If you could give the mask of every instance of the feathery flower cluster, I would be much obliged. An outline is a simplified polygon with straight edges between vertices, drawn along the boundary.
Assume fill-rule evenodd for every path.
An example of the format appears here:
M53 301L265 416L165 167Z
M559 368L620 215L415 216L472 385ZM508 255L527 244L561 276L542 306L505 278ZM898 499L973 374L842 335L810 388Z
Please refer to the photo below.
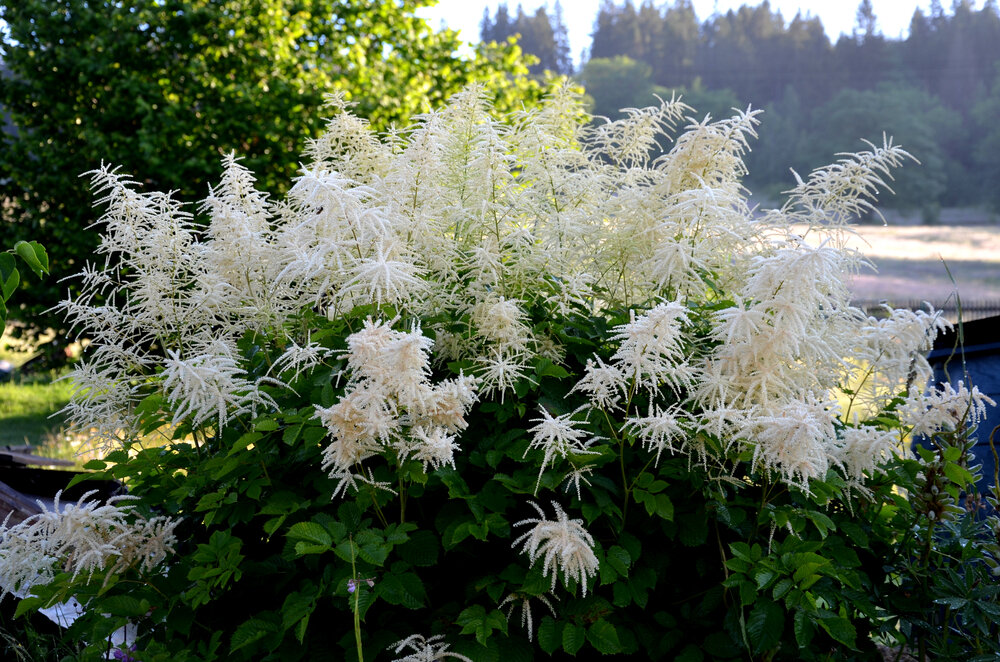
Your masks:
M960 380L957 389L949 383L925 393L919 391L908 397L899 412L902 423L910 428L912 436L930 436L941 431L955 431L962 427L971 428L978 424L985 416L986 405L997 406L994 401L974 386L970 389Z
M552 603L545 594L534 595L524 594L515 592L508 595L498 604L498 609L503 609L506 605L508 608L506 616L508 623L516 607L520 605L521 611L521 626L525 628L527 632L529 642L533 640L533 636L534 630L531 606L530 602L532 598L536 598L547 608L554 618L558 618L556 612ZM552 597L558 600L554 593Z
M433 662L450 658L461 660L465 662L473 662L469 657L448 650L450 645L443 641L444 635L436 635L426 638L418 634L414 634L392 645L394 649L394 653L398 655L405 650L414 651L403 657L396 658L393 662Z
M455 435L468 427L464 416L477 397L475 390L477 378L462 375L433 385L429 382L431 341L416 327L408 333L391 329L394 321L376 322L368 319L362 329L347 338L348 350L344 353L350 374L343 398L330 407L315 406L316 415L326 427L333 440L323 452L323 469L329 468L331 477L342 479L335 494L354 484L355 478L370 482L363 474L351 474L362 460L393 450L400 462L410 458L420 461L425 470L454 463L454 453L458 448Z
M543 407L539 406L541 417L530 420L538 424L528 430L533 436L525 455L532 449L542 449L544 456L539 471L535 494L537 493L545 467L555 463L556 458L565 459L571 454L600 454L588 447L599 439L577 427L581 422L571 420L578 410L554 417Z
M174 551L176 521L163 517L143 518L134 515L128 497L112 497L103 505L87 499L95 492L87 492L76 504L61 505L58 493L51 511L42 503L43 511L7 528L6 520L0 529L0 598L7 594L24 594L34 585L51 581L56 572L68 572L74 576L108 570L112 575L136 567L145 573L153 569Z
M611 358L593 357L575 388L596 408L617 412L641 391L650 411L624 411L626 426L652 453L701 451L686 440L698 432L716 435L723 446L750 449L759 464L800 485L832 466L854 475L866 442L880 458L889 447L866 432L836 433L837 410L826 404L859 366L871 376L854 403L879 408L907 380L920 390L929 373L920 353L945 325L934 313L895 311L878 321L851 307L845 277L866 263L844 243L855 215L872 209L873 196L910 155L887 140L798 180L782 208L751 214L742 183L745 154L759 120L750 109L716 121L685 118L691 110L676 98L647 109L630 109L622 120L589 123L572 89L561 88L537 108L515 112L504 123L492 117L482 89L472 87L384 141L335 94L328 99L331 115L324 135L308 144L304 167L285 200L273 201L255 189L253 176L231 155L223 160L223 176L201 207L210 223L200 232L188 212L167 194L138 192L135 183L104 166L92 176L105 211L104 265L84 268L82 296L62 304L67 315L94 343L77 371L78 391L66 411L71 421L112 443L135 435L134 407L154 390L164 396L174 422L224 425L235 416L275 406L271 392L328 358L329 351L309 341L309 331L290 322L306 309L337 319L363 306L387 306L433 332L434 341L371 324L353 342L378 347L378 356L352 348L348 393L334 406L316 410L334 439L324 453L325 466L347 486L372 477L354 469L364 459L384 452L418 460L427 469L451 463L475 384L481 394L504 394L531 376L536 359L564 360L559 334L538 320L613 309L633 310L630 322L614 328L609 340L619 344ZM250 369L236 342L247 332L266 334L287 349L264 378ZM428 362L460 361L473 376L430 386ZM542 471L580 439L551 436L533 446L545 449ZM668 152L654 159L653 148L673 141ZM585 471L574 467L570 477L578 487ZM807 416L793 431L795 411Z
M511 544L515 548L523 542L520 552L528 554L532 567L539 557L543 557L543 576L552 575L551 590L555 589L558 573L562 571L564 584L568 587L571 580L575 580L581 588L583 595L586 596L589 579L597 574L599 563L593 550L595 542L590 533L584 528L582 519L570 520L558 503L552 501L557 516L555 520L546 520L544 511L534 502L529 502L539 514L539 518L526 519L516 522L513 526L534 525L530 530L519 537Z

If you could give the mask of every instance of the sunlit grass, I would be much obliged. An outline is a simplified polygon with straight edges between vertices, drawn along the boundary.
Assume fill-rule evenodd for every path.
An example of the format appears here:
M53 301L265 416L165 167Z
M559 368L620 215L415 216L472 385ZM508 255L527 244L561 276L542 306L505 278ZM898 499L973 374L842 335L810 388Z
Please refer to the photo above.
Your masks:
M36 445L57 432L63 427L63 421L56 413L69 402L73 387L68 380L0 384L0 445Z

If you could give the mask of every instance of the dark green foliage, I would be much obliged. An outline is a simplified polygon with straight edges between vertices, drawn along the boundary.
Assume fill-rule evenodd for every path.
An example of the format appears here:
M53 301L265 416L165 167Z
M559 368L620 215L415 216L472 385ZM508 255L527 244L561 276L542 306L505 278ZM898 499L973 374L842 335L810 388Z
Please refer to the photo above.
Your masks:
M388 482L399 495L366 487L330 502L334 483L320 467L324 431L309 402L329 403L341 395L336 363L300 377L291 390L274 391L280 410L226 428L221 435L177 440L162 448L121 450L91 464L95 478L118 478L160 514L183 517L176 553L163 574L61 578L19 605L22 612L74 593L91 607L66 636L95 643L129 620L139 625L138 659L165 661L355 659L352 611L358 609L365 660L390 660L389 646L413 633L445 634L452 650L476 660L589 659L601 654L624 660L879 660L875 638L926 650L935 659L971 660L996 649L1000 622L996 583L989 576L998 559L993 524L956 505L973 476L966 466L970 444L959 434L938 436L920 459L900 459L862 486L849 486L834 470L804 493L752 468L749 454L724 453L719 439L703 437L710 459L707 469L684 456L665 454L657 465L632 436L619 437L607 420L592 420L594 432L605 436L580 497L562 485L563 467L551 467L542 474L538 502L555 499L595 537L600 570L584 596L581 586L557 584L554 617L540 601L551 581L511 546L519 519L533 516L526 503L535 492L539 466L526 431L539 404L563 413L579 404L568 392L592 354L608 357L607 330L626 316L573 318L553 330L571 351L564 366L539 358L533 375L502 400L485 401L473 409L454 464L425 475L417 462L373 461L374 480ZM309 318L314 338L339 351L358 319ZM263 368L277 350L268 337L247 337L242 348ZM524 598L533 607L533 644L519 619ZM95 644L88 659L97 659L104 649ZM539 310L536 325L552 325Z

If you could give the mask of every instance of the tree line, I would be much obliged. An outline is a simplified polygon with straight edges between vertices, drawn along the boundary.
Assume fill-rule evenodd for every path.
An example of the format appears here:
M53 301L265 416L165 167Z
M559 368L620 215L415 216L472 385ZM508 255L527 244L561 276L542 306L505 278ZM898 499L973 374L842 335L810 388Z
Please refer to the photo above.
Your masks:
M699 19L690 0L668 3L603 0L595 19L591 47L577 75L593 101L594 114L615 117L619 108L647 105L678 91L699 113L699 119L707 112L717 117L735 107L763 108L761 137L748 158L750 186L776 195L794 182L787 168L790 156L796 170L804 174L839 152L858 150L861 138L880 143L884 132L920 160L923 166L904 169L893 186L897 194L884 200L887 206L920 211L927 220L935 220L941 207L986 205L1000 209L1000 40L1000 15L996 0L988 0L978 10L970 0L955 0L948 11L936 0L927 13L916 8L905 39L884 36L871 0L859 2L854 30L831 43L819 17L798 13L789 21L767 1ZM482 36L486 41L521 33L521 46L544 63L553 59L551 43L523 37L542 32L536 25L547 16L541 9L531 18L518 8L516 21L499 21L509 10L501 4L494 19L484 17ZM497 24L511 27L498 34Z

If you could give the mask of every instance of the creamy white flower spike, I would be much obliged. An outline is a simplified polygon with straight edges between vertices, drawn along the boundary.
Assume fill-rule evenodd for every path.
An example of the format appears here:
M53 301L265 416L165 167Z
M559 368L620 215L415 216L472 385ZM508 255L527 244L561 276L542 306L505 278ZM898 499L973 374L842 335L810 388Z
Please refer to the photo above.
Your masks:
M459 448L455 434L467 428L465 414L478 397L475 391L479 379L465 375L431 384L430 351L433 343L416 325L409 333L391 329L394 320L377 322L368 319L360 330L347 337L347 350L341 354L347 360L348 380L344 394L339 401L328 407L315 406L316 415L326 428L332 440L323 451L323 466L332 478L339 480L335 495L357 487L353 472L360 472L363 460L392 451L400 462L410 458L421 462L425 470L454 464L454 454ZM362 474L360 478L365 484L377 485L372 478L365 479Z
M445 635L435 635L430 637L414 634L392 645L393 652L397 655L407 650L413 651L402 657L398 657L392 662L433 662L448 659L456 659L465 662L473 662L470 658L448 650L450 645L443 641Z
M0 527L0 599L8 593L17 594L25 592L33 585L50 582L57 572L68 572L74 576L106 570L113 574L123 572L129 568L137 568L144 572L151 571L171 553L176 542L174 530L178 522L164 517L142 518L132 513L131 497L113 497L103 504L88 499L96 492L92 491L83 495L76 504L60 505L60 492L56 496L52 510L39 501L42 511L9 528L6 521Z
M975 386L969 389L959 380L957 388L948 383L927 393L917 392L907 398L900 410L900 417L903 424L910 427L912 436L930 436L940 431L956 431L962 426L971 428L979 423L986 415L986 406L996 406L996 402L983 393Z
M512 546L516 547L523 542L520 552L528 554L532 567L539 558L543 557L543 576L548 576L551 572L551 591L555 589L559 572L562 572L564 584L568 587L571 580L577 582L581 588L583 596L587 594L589 579L596 576L599 567L599 563L593 550L595 542L591 535L583 526L583 521L579 519L570 520L558 503L552 502L556 515L556 520L546 520L544 511L534 502L529 502L539 514L539 518L525 519L515 523L514 526L534 525L533 527L514 541Z
M505 398L523 380L532 380L540 357L561 365L573 348L547 320L610 310L633 310L631 321L611 330L611 353L593 357L575 388L595 408L622 413L650 453L702 451L682 439L686 423L672 413L676 405L691 413L691 427L752 449L759 462L798 484L834 465L852 476L867 465L852 448L886 446L854 430L841 439L821 423L794 433L784 425L793 412L842 388L859 368L868 372L847 414L878 411L908 381L916 398L930 372L922 353L945 323L933 313L895 311L878 321L851 307L845 277L866 263L844 243L854 216L872 210L874 195L909 155L889 140L798 179L783 207L752 214L742 183L749 140L756 136L757 111L747 110L719 120L686 118L691 109L675 98L647 109L628 109L621 120L589 122L574 91L566 85L538 106L499 120L492 115L484 89L472 87L383 141L340 95L331 96L326 134L308 143L303 167L285 199L271 199L232 153L222 160L222 175L200 208L209 220L204 230L194 226L192 214L168 194L142 192L134 181L105 166L91 173L105 230L96 263L83 268L81 296L61 305L71 323L94 342L77 370L80 386L66 412L77 428L97 430L97 442L111 446L136 437L131 411L153 391L163 393L173 422L225 425L231 418L275 406L265 387L285 387L258 375L235 348L246 333L276 334L288 349L266 375L291 381L329 356L297 322L304 311L338 319L364 307L390 306L408 320L423 320L436 341L391 330L392 324L373 323L354 336L346 357L351 381L343 401L316 411L332 435L323 459L332 476L351 476L368 457L386 452L421 458L427 468L448 464L471 402L469 381L446 387L429 383L429 366L466 361L481 393ZM769 417L779 423L763 436L749 434ZM705 304L716 306L714 314L691 316ZM781 440L785 433L801 442L801 448ZM433 443L414 441L413 428ZM630 407L640 393L643 413Z
M599 453L588 448L600 438L577 426L585 425L585 421L573 421L573 416L580 413L580 409L553 417L543 406L539 406L540 418L530 419L538 425L528 429L533 438L525 452L525 458L530 450L539 449L543 451L544 455L539 471L535 492L537 494L545 468L555 462L556 458L564 459L571 454L582 455Z

